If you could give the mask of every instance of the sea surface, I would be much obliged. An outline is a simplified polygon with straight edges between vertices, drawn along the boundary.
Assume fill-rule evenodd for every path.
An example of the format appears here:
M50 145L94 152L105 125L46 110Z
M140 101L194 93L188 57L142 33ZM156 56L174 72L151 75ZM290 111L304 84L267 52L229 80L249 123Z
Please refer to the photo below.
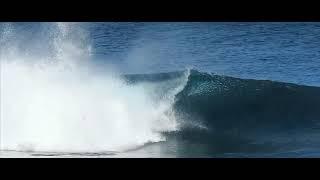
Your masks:
M52 23L0 23L2 47L0 49L2 64L2 88L9 88L1 95L8 97L2 105L2 124L11 124L1 128L2 149L0 157L145 157L160 158L183 157L320 157L320 23L280 22L126 22L66 23L56 26ZM21 70L5 63L24 57L24 64L56 58L64 59L89 59L90 66L79 64L80 67L92 67L97 77L108 77L104 73L118 74L128 87L141 87L132 89L113 89L108 91L110 96L104 96L100 86L92 86L91 90L84 87L86 80L73 84L80 96L75 100L56 101L68 111L77 114L77 108L68 109L73 103L90 101L93 108L91 116L100 120L93 120L87 136L83 136L82 129L70 128L60 132L65 137L69 135L66 131L79 131L79 135L72 133L72 138L88 138L88 146L97 147L97 151L86 146L86 142L60 143L58 136L37 130L43 126L36 127L34 118L38 118L45 122L39 114L48 112L35 103L6 109L6 105L17 102L10 98L16 91L10 91L21 86L9 85L10 77L16 76L20 80ZM102 106L109 102L119 102L130 110L121 111L126 117L120 116L117 111L109 111L105 116ZM28 92L23 98L33 97L34 87L42 87L37 85L37 80L33 79L34 83L29 84ZM159 123L162 119L169 119L173 117L177 127L173 128L163 121ZM43 93L43 97L48 97L55 92L37 89L38 95ZM127 142L136 145L132 148L118 150L116 145L125 146ZM24 111L29 106L29 111L21 117L10 115ZM25 131L18 123L33 124ZM19 148L25 142L33 144L31 148ZM108 123L99 124L102 118L111 119ZM91 136L97 127L100 135ZM157 105L155 109L149 107L149 102ZM65 119L78 117L71 113ZM102 124L106 126L108 133L104 134ZM117 128L117 133L111 133L113 126ZM64 126L64 121L59 121L59 128ZM76 149L80 151L63 151L63 149ZM117 105L110 104L105 107L109 109ZM17 81L21 85L29 80ZM120 97L114 101L110 101L111 97ZM97 102L103 99L107 100L104 104ZM153 129L161 127L155 135ZM143 96L151 91L152 96ZM52 98L44 102L55 102ZM17 122L13 126L8 120ZM117 127L113 121L121 123ZM68 74L66 80L74 75ZM48 109L54 109L47 103ZM43 139L34 138L43 135ZM53 147L65 147L61 150ZM49 62L44 66L52 66ZM68 88L60 93L68 92ZM50 145L49 140L56 143ZM88 95L88 99L81 98ZM93 98L96 93L98 98ZM111 146L109 142L116 144Z

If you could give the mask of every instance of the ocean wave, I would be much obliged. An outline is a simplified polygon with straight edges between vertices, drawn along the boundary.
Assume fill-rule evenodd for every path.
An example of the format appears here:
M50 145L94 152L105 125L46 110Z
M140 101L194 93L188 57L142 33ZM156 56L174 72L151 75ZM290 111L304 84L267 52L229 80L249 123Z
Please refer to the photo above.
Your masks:
M302 137L316 136L320 118L320 88L316 87L266 80L243 79L206 73L195 70L190 70L187 82L182 91L176 94L174 99L173 110L180 125L180 130L166 133L169 138L178 139L178 142L191 142L208 146L205 148L201 148L218 152L232 152L251 151L255 152L264 151L273 151L280 148L289 148L298 144L310 142ZM154 74L124 75L129 83L149 82L162 82L182 75L183 71ZM289 146L290 141L295 145ZM318 139L314 137L313 142ZM286 146L282 146L285 142Z

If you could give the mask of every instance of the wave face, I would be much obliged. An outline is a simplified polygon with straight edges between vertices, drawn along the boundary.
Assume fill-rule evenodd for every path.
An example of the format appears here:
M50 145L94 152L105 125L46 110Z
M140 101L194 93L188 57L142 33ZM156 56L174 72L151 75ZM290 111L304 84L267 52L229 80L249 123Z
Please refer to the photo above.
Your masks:
M194 70L190 70L188 81L183 90L176 95L173 107L176 116L181 127L179 131L167 133L168 137L180 143L181 149L193 149L192 152L197 153L193 156L201 156L197 149L206 149L207 153L248 152L273 152L280 149L297 147L299 143L312 142L316 141L314 130L317 130L320 118L320 88L266 80L262 80L242 79L205 73ZM166 73L147 75L132 75L127 77L131 82L148 81L155 82L165 80L179 76L183 72ZM185 155L191 152L187 150L181 153ZM191 144L198 144L197 148L189 145ZM312 141L303 137L315 138ZM205 145L205 148L200 147Z
M275 82L267 80L252 80L235 78L208 74L199 72L192 70L189 80L183 91L178 94L176 98L175 108L183 114L188 114L192 116L198 117L204 121L206 125L217 129L236 128L249 129L263 127L267 125L282 128L297 128L303 125L311 125L320 118L320 88L316 87L306 86L287 83Z
M182 90L175 97L174 108L181 118L186 117L194 117L193 120L197 119L203 123L203 127L209 127L218 130L233 128L250 129L268 126L278 128L300 128L301 126L312 125L320 119L320 87L316 87L266 80L243 79L225 76L215 75L197 71L198 70L190 70L187 83ZM133 75L124 75L126 81L133 84L140 82L158 82L166 81L180 77L186 73L183 71L166 73Z

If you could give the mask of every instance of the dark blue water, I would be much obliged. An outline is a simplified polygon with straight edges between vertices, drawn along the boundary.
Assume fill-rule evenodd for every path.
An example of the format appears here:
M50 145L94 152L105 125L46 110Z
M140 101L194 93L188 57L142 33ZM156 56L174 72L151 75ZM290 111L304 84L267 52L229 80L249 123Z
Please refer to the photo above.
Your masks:
M320 82L320 23L286 23L282 22L272 23L256 23L252 22L248 23L177 23L104 23L88 24L91 34L94 47L94 54L103 61L110 62L121 67L124 72L142 73L166 72L171 71L182 70L189 66L201 71L242 78L265 79L319 86Z
M319 129L320 113L320 23L293 23L277 22L273 23L253 22L247 23L189 22L119 23L82 23L75 25L87 32L87 40L92 46L92 60L102 72L109 66L115 67L124 74L142 74L142 79L146 77L152 80L161 76L149 77L145 74L167 73L193 69L186 87L176 98L175 109L183 115L179 118L186 119L200 117L210 130L206 131L191 129L184 129L177 133L168 133L166 142L151 144L144 146L128 156L134 156L140 153L147 156L164 157L320 157L320 146ZM16 39L42 45L33 48L35 52L50 45L45 43L47 26L39 23L17 23L15 29L25 33ZM75 33L75 38L83 36Z
M90 30L96 56L100 61L114 64L127 73L152 73L176 71L188 68L193 68L199 71L241 78L278 81L294 83L303 85L320 86L320 23L213 23L99 23L87 25ZM319 156L318 135L315 123L311 129L298 123L295 126L301 126L303 130L297 130L285 125L278 131L269 130L263 122L268 122L274 120L274 126L281 126L281 121L275 116L267 116L274 113L266 113L258 117L259 121L256 126L249 128L240 128L239 124L228 126L236 119L224 118L227 113L233 113L244 121L237 122L246 126L253 125L244 120L251 116L243 116L243 113L237 113L236 110L253 114L259 110L240 108L246 105L235 96L232 105L221 104L217 107L212 104L206 104L206 108L201 104L197 105L203 109L214 112L213 108L222 107L220 118L228 125L219 127L217 123L208 124L211 129L215 127L238 130L238 136L246 137L240 140L231 135L222 135L218 133L211 135L200 135L194 131L168 140L165 150L166 154L174 154L180 157L310 157ZM279 94L274 93L269 98L274 103L282 104ZM271 110L276 113L279 109L289 107L290 101ZM287 108L287 114L297 110ZM206 119L212 121L214 117L210 114ZM301 117L295 122L307 122ZM314 104L315 110L320 109L319 104ZM196 105L187 111L195 111ZM302 104L299 100L290 103ZM247 135L243 135L245 131L253 133ZM174 149L170 145L170 141L174 142ZM312 118L319 120L319 114ZM292 122L284 120L286 125ZM320 98L318 93L314 98ZM298 117L298 113L291 116ZM296 109L302 109L299 105ZM169 153L172 148L174 152ZM217 97L211 100L216 101Z
M80 23L73 25L89 34L86 41L92 45L92 53L97 64L113 64L125 73L151 73L183 70L187 67L196 69L200 71L243 78L262 79L267 79L302 84L320 86L320 60L320 23L276 22L249 22L245 23L235 22L222 23L218 22L146 22L127 23L123 22ZM13 23L16 32L14 39L18 41L21 49L31 49L38 54L46 51L40 51L51 45L47 41L54 36L49 23L26 23ZM78 40L84 37L75 31L73 38ZM0 26L5 26L2 22ZM35 46L30 48L27 46Z

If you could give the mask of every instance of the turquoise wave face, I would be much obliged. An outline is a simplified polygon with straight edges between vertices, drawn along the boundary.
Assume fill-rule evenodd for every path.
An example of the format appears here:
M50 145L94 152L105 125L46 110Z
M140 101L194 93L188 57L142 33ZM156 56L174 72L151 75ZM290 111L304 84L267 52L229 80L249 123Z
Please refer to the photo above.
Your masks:
M194 70L190 70L190 74L186 85L182 91L176 95L173 107L176 116L181 124L180 130L175 132L166 133L168 139L177 141L186 152L180 152L185 155L189 153L190 145L196 144L208 154L236 152L253 153L264 153L262 152L275 153L283 149L290 150L299 147L311 147L317 144L318 134L317 130L320 117L320 87L305 86L289 83L264 80L242 79L205 73ZM170 73L130 75L125 76L128 81L132 83L147 82L163 82L181 76L184 72L172 72ZM192 154L197 152L194 148Z
M303 125L311 125L317 121L320 117L320 88L316 87L300 85L289 83L265 80L243 79L225 76L216 75L200 72L196 70L190 70L190 74L186 85L182 91L176 95L174 107L177 114L190 117L193 116L200 118L209 126L214 126L216 129L221 128L254 128L262 127L266 125L273 126L280 128L299 128ZM155 83L174 79L183 75L183 71L154 74L140 74L124 75L125 79L130 83L151 82Z

